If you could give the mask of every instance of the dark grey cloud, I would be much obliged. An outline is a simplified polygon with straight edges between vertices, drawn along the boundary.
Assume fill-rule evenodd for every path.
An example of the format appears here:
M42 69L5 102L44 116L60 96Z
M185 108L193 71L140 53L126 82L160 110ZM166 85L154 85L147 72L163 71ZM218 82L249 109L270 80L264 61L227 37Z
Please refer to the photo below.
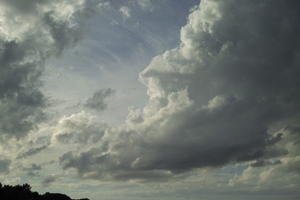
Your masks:
M23 63L22 61L27 55L27 48L32 48L36 46L29 41L19 44L14 41L0 41L0 69L1 73L0 90L0 113L1 111L0 120L0 132L7 135L11 134L18 137L23 135L26 132L32 128L34 122L42 118L42 109L45 105L45 99L41 92L37 89L40 84L38 78L41 73L41 69L35 66L42 64L39 61L35 62ZM37 53L36 51L31 53Z
M9 172L9 168L11 163L11 161L7 159L3 160L0 160L0 174L4 173L8 173Z
M123 176L127 179L148 179L147 175L158 171L170 177L193 169L207 167L217 167L232 163L260 160L266 158L282 156L276 145L285 138L276 132L299 123L300 98L298 86L300 82L299 76L300 72L300 27L298 21L300 17L300 3L295 0L289 1L279 0L275 1L265 0L244 1L234 0L223 1L203 0L198 8L194 9L190 15L187 25L181 29L181 43L179 47L154 58L150 64L139 76L148 89L149 101L142 111L131 111L125 124L107 131L103 138L99 148L95 148L79 154L71 153L66 154L60 158L60 162L64 169L75 168L80 176L99 179L118 179ZM294 151L291 158L298 156L298 151ZM299 132L292 137L299 138Z
M43 170L42 169L42 166L34 163L32 164L28 167L23 167L23 169L27 174L29 176L39 176L39 171Z
M25 159L29 157L33 156L47 149L51 143L51 138L48 136L41 136L39 137L32 137L32 139L27 142L29 143L25 143L21 144L23 145L16 156L16 159Z
M254 163L250 165L253 167L262 167L266 166L273 165L281 164L281 161L279 160L272 161L264 160L259 160Z
M15 137L19 138L23 136L44 118L43 110L46 105L46 99L40 90L41 83L40 78L45 62L49 57L58 56L63 52L65 48L72 46L79 40L81 33L81 22L91 8L96 1L84 1L83 3L71 1L42 1L30 0L25 2L21 0L5 1L0 2L1 16L0 55L0 130L1 138L6 137ZM63 11L67 5L72 9L67 12Z
M43 179L42 184L43 187L48 187L49 186L56 181L57 181L58 177L57 175L51 175L47 176L47 177Z
M78 174L81 178L90 179L107 180L112 179L120 181L125 181L131 179L135 179L141 181L147 180L148 181L165 181L174 175L166 171L162 170L153 170L133 169L129 169L124 163L120 163L116 164L117 160L113 160L108 154L104 154L99 153L99 149L93 149L87 152L84 152L77 156L72 153L73 152L68 152L63 155L59 158L59 162L63 167L63 169L75 168L77 170Z
M88 99L87 100L85 106L92 109L99 111L102 111L106 109L107 107L107 99L112 96L115 92L115 91L109 88L107 89L101 89L97 91L93 94L93 96Z
M30 156L32 156L41 152L46 149L47 149L50 144L48 144L38 147L34 147L29 149L24 152L20 153L17 157L17 159L22 159L26 158Z
M3 0L2 3L3 4L6 6L8 6L15 9L16 10L20 12L30 14L30 12L32 12L36 11L37 7L40 5L46 4L49 3L49 0L41 0L43 1L35 0L29 0L25 2L24 1L16 0Z

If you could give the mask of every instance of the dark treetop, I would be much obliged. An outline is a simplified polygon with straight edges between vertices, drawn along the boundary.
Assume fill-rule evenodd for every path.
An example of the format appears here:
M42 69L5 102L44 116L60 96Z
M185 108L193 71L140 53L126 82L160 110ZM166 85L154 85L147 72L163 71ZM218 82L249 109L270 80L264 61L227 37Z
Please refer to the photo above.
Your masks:
M0 182L0 199L7 200L72 200L71 198L64 194L54 193L48 193L48 192L42 195L36 192L32 192L31 190L31 186L28 184L18 185L14 186L6 185L2 185ZM83 200L89 200L87 199L80 199Z

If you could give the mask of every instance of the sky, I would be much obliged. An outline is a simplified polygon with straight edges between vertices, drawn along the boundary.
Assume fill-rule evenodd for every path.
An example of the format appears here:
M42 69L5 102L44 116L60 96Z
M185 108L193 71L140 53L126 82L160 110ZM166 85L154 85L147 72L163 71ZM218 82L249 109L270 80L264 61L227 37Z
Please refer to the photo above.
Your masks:
M299 91L300 79L300 2L296 0L253 0L249 1L231 0L99 0L1 0L0 5L0 181L4 184L18 184L29 183L35 192L62 192L73 198L88 198L92 200L223 200L296 200L300 198L300 95Z

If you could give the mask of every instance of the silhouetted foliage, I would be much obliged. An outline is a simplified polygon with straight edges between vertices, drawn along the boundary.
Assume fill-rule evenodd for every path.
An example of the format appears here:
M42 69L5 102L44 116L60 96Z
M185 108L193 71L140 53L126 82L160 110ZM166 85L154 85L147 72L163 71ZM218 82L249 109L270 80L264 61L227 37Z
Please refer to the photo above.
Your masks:
M36 192L32 192L31 190L31 186L28 184L18 185L14 186L6 185L2 185L0 182L0 199L7 200L72 200L71 198L64 194L54 193L48 193L48 192L42 195ZM90 200L88 199L79 199L82 200Z

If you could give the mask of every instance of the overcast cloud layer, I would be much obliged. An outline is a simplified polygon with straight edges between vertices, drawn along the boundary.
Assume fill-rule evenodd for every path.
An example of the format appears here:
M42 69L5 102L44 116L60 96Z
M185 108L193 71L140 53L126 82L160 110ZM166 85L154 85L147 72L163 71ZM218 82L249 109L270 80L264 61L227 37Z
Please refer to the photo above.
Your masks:
M300 183L300 102L299 86L300 82L300 3L296 0L253 0L249 1L233 0L203 0L189 11L186 24L179 30L174 30L178 25L176 21L168 31L169 38L164 39L160 29L172 20L160 22L157 28L151 20L144 26L141 16L149 16L155 22L169 13L156 13L169 4L179 9L184 3L171 0L156 1L146 0L114 1L98 0L93 1L83 0L52 0L38 1L4 0L0 5L0 180L16 183L29 180L43 188L70 190L75 196L90 195L96 197L99 191L112 191L113 197L106 199L115 200L129 194L126 199L221 199L253 199L253 194L260 199L298 199ZM137 75L147 91L147 101L144 105L142 100L137 100L139 106L124 104L123 99L138 98L139 92L133 93L112 86L123 85L118 81L128 77L141 64L147 63L147 57L157 54L146 68ZM55 83L58 87L48 94L63 93L53 97L45 96L41 79L46 61L54 57L62 59L62 63L51 60L50 65L62 65L62 80ZM86 31L83 22L92 15L99 17L100 21L90 21L88 29L93 27L98 30L93 33L89 51L78 48L74 55L68 54L65 61L62 56L65 51L76 45ZM129 112L125 121L116 125L105 121L105 114L120 106ZM71 101L60 105L57 96L68 97L69 91L64 91L65 87L78 94L70 97ZM176 48L160 53L163 47L175 46L176 31L180 33L180 41ZM130 87L141 87L131 80ZM151 38L151 31L158 32L155 38ZM116 42L111 44L107 37L113 37ZM141 37L134 31L143 30ZM119 76L110 80L114 72ZM82 52L88 52L89 56L82 55ZM95 78L104 79L96 83ZM93 34L98 34L99 42ZM47 84L52 82L45 78Z

